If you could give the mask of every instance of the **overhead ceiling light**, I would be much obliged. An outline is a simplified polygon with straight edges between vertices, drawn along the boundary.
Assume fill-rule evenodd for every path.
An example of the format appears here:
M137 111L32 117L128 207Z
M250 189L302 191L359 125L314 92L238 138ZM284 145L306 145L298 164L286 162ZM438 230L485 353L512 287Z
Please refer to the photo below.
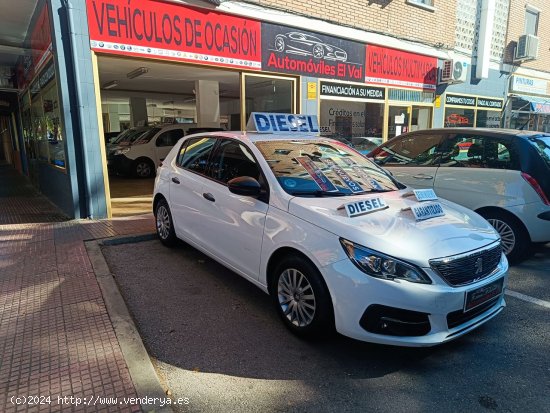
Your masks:
M103 84L102 88L105 89L110 89L114 88L118 86L118 83L115 79L114 81L108 82L104 84Z
M149 69L145 67L140 67L126 74L129 79L133 79L144 74L148 72Z

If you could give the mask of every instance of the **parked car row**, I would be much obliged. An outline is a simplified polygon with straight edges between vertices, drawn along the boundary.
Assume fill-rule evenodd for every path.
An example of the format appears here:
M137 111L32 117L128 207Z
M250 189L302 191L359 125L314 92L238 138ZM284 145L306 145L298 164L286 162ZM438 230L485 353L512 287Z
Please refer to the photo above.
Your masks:
M504 296L507 280L508 261L502 251L501 237L488 222L472 210L437 196L433 190L413 191L378 165L340 142L315 135L316 118L305 116L253 113L251 123L260 125L264 133L223 132L203 133L180 138L159 167L155 183L153 207L158 237L167 247L181 239L239 274L270 295L276 310L284 324L297 335L310 337L325 334L334 329L343 334L361 340L392 345L427 346L443 343L466 334L496 316L505 306ZM406 163L414 156L420 164L428 161L439 151L440 139L432 136L433 152L427 147L413 152L414 142L379 148L373 158L379 160L392 156ZM502 153L500 158L497 150L497 161L512 162L516 155ZM285 123L292 132L269 134ZM480 157L475 139L467 152ZM520 158L532 155L528 149L518 148ZM535 180L538 171L529 169L526 173ZM276 116L279 122L270 130L270 120ZM533 145L546 145L545 137L542 142L530 141Z

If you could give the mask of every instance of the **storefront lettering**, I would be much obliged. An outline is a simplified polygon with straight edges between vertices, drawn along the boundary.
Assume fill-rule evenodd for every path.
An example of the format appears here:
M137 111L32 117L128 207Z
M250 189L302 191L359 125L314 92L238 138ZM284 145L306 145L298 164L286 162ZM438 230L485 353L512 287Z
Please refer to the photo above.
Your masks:
M308 72L308 73L332 76L336 76L336 70L335 66L326 64L323 60L315 62L311 59L305 61L293 59L287 56L282 58L277 56L273 51L270 55L267 63L270 68L280 69L288 71Z
M471 106L475 106L475 98L471 97L463 97L451 96L447 95L446 103L449 104L460 105Z
M167 46L173 45L180 46L184 44L188 47L199 49L205 48L209 51L215 50L224 53L251 55L256 55L259 34L256 28L239 27L235 25L227 25L220 22L207 21L183 17L178 14L160 13L142 8L135 8L130 5L122 5L93 0L92 6L94 22L101 37L106 36L116 38L144 40ZM186 9L180 8L184 13Z
M407 59L400 56L389 56L385 54L375 53L369 55L368 69L372 74L380 76L390 75L395 76L404 76L411 79L422 77L432 69L432 66L425 62Z
M366 81L371 82L387 84L394 84L412 87L434 89L437 81L437 58L397 50L378 46L368 45L366 48Z
M546 94L548 82L543 79L538 79L528 78L516 75L514 75L512 87L514 91L542 94Z
M477 105L478 107L487 108L491 108L502 109L503 105L503 101L501 100L487 99L481 98L477 98Z
M352 97L359 98L384 99L384 89L378 88L370 88L362 86L358 86L332 83L321 82L321 95L330 96Z

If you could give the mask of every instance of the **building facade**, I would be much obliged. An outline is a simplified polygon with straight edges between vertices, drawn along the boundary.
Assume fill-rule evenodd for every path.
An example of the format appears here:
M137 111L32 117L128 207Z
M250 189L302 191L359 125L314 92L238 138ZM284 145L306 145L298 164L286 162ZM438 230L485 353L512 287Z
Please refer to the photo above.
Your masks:
M105 132L117 133L129 127L181 122L191 131L197 128L245 129L249 114L254 111L305 113L318 115L322 134L355 144L362 139L385 140L405 132L434 127L470 126L491 127L509 126L547 130L549 63L548 40L539 34L548 29L550 7L541 0L528 3L508 0L451 1L411 0L364 2L309 1L300 3L278 0L247 2L197 2L185 5L168 1L89 0L69 3L58 0L38 0L25 41L32 52L21 57L16 65L18 92L11 149L34 184L69 215L78 218L110 216L110 187ZM539 41L537 55L518 59L515 44L527 34Z

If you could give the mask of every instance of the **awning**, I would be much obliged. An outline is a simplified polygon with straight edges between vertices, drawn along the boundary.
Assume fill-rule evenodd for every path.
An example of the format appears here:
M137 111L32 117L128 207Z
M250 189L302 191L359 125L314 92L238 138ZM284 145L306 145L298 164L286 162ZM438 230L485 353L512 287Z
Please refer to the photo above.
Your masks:
M519 110L530 110L531 112L538 113L550 114L550 97L539 97L523 95L521 96L514 96L512 99L514 100L512 109Z

